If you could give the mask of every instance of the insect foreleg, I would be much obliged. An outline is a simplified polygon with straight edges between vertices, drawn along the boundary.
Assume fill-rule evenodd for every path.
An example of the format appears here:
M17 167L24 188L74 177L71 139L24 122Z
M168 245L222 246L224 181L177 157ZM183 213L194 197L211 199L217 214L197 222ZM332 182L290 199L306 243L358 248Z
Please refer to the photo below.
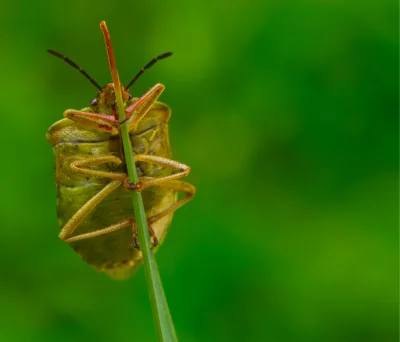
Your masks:
M65 117L87 127L110 133L114 135L118 133L117 127L119 126L119 122L115 120L114 116L98 113L93 113L79 110L69 109L64 112L64 117Z
M190 173L190 167L184 164L167 158L150 155L138 154L134 156L135 162L141 161L142 162L146 162L158 166L163 167L172 171L177 171L174 174L162 177L157 178L149 177L144 177L140 178L138 184L131 184L126 177L123 185L130 190L141 191L147 187L161 185L166 182L174 180L185 177Z
M127 122L129 132L136 130L139 123L145 116L149 111L158 98L165 89L164 85L158 83L154 86L146 93L140 98L127 108L125 110L127 117L121 123Z
M100 113L94 113L81 110L69 109L64 112L64 117L65 117L87 127L110 133L112 135L118 134L118 127L123 123L127 122L129 132L137 130L137 126L142 119L149 111L166 87L158 83L131 105L125 109L126 119L120 121L116 120L114 116Z

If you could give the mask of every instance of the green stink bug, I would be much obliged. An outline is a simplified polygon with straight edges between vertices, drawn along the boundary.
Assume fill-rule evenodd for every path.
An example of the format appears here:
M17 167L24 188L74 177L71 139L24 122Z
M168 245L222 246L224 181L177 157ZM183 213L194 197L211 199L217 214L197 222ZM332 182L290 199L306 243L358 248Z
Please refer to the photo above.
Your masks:
M48 50L49 53L64 60L84 75L99 91L88 107L81 110L68 109L64 113L65 118L55 123L49 128L46 137L53 146L55 157L55 175L57 186L57 215L61 230L59 237L66 242L89 264L99 271L103 271L112 278L124 279L133 274L136 267L142 260L142 254L137 245L135 222L132 211L130 191L142 191L148 224L154 247L163 241L174 212L193 197L195 193L195 186L178 179L187 176L190 170L189 166L172 160L168 131L168 123L171 113L169 107L157 100L164 89L163 84L157 84L139 98L135 98L129 93L129 89L145 70L161 59L168 57L172 53L165 53L151 60L125 87L121 86L126 117L123 123L118 121L113 83L102 87L74 62L56 51ZM140 182L134 185L128 179L120 135L120 127L122 123L127 124L135 162ZM182 192L186 195L178 200L178 192Z

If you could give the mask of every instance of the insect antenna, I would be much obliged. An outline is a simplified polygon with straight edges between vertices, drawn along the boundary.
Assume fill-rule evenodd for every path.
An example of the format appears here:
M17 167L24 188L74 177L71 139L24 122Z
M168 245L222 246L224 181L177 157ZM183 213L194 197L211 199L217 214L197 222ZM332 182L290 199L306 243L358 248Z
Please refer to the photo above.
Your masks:
M56 51L48 49L47 51L52 55L64 60L67 63L76 69L88 79L100 92L102 89L102 87L88 74L73 61L69 58L63 55Z
M129 83L125 88L127 90L131 87L142 74L148 69L152 66L158 61L168 57L172 55L172 52L166 52L154 58L145 66L140 70L137 74Z

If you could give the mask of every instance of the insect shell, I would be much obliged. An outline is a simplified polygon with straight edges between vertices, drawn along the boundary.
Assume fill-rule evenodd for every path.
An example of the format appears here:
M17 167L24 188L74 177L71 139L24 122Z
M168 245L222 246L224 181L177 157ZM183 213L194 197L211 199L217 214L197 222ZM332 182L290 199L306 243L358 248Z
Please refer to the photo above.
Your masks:
M122 87L124 107L127 113L131 115L128 125L133 126L129 134L141 189L127 182L127 174L119 128L116 112L115 97L113 85L109 84L102 88L73 62L55 51L48 51L77 68L100 90L97 96L88 107L81 110L67 110L64 114L65 118L52 125L46 135L53 148L55 156L55 175L57 186L57 213L59 225L61 229L60 238L65 241L90 265L116 279L125 279L133 274L137 265L142 262L142 253L135 245L135 224L133 215L131 191L141 190L150 231L155 246L163 241L174 212L194 195L195 189L191 184L177 180L187 175L191 169L184 164L171 160L171 151L168 132L168 123L171 113L168 105L155 101L165 88L159 83L140 98L133 98L126 88ZM178 201L178 192L183 192L185 197ZM147 65L135 78L145 70Z

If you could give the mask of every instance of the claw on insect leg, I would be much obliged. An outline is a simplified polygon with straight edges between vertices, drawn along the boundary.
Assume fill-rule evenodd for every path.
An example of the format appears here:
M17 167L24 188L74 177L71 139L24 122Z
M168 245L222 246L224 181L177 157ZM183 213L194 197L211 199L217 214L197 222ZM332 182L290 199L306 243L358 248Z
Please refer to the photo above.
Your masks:
M158 246L159 241L154 231L150 225L149 223L148 225L148 229L151 240L151 248L154 248ZM133 246L140 251L141 250L140 248L138 234L137 228L135 223L132 230L133 232L133 239L132 237Z
M141 192L142 190L142 185L140 181L137 183L136 184L132 183L128 177L127 176L124 180L124 187L129 190L134 191Z

